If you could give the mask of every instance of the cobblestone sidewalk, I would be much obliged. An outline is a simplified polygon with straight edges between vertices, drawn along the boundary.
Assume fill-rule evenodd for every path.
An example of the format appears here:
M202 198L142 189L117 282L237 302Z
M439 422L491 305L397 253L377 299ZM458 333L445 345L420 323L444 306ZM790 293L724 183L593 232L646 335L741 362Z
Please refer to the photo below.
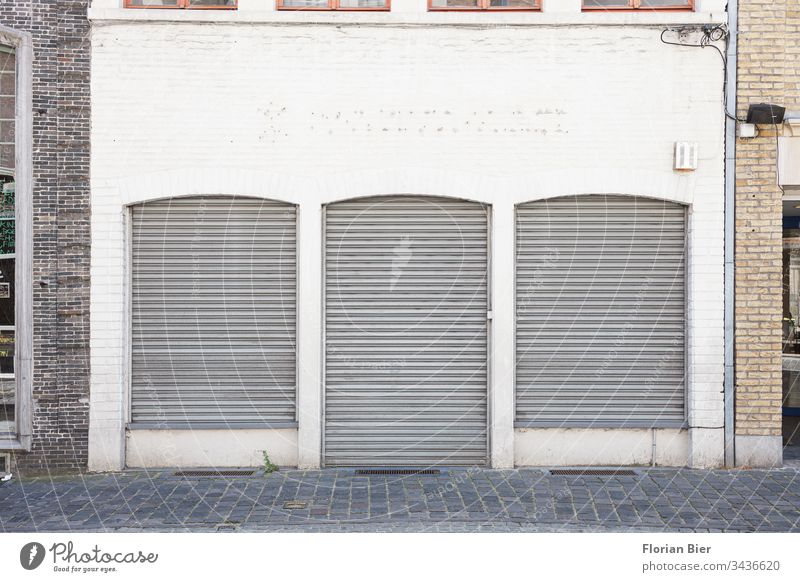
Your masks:
M261 470L249 477L179 477L174 470L130 471L112 474L13 480L0 487L0 529L8 531L490 531L800 531L800 470L793 467L769 471L706 471L682 469L636 469L634 476L556 476L539 469L499 470L471 469L442 471L440 475L358 476L352 470L282 471L265 476Z

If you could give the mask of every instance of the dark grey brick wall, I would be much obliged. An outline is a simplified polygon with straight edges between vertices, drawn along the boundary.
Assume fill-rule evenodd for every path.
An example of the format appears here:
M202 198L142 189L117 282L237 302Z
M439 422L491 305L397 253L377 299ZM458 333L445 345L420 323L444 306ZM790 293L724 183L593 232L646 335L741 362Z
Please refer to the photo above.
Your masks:
M34 431L32 452L16 455L16 466L21 471L62 471L86 468L88 448L90 200L89 195L89 167L90 121L89 108L90 42L87 12L88 0L0 0L0 21L4 26L32 32L34 48L33 75L33 211L34 215L33 264L34 385L33 389Z

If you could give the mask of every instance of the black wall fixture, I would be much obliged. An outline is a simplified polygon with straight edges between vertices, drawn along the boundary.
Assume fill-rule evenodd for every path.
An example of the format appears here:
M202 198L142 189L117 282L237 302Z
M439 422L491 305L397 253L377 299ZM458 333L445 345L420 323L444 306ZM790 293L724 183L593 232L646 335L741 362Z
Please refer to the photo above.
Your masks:
M785 112L785 108L777 105L765 103L759 104L751 104L748 111L746 122L750 124L763 125L770 125L783 123Z

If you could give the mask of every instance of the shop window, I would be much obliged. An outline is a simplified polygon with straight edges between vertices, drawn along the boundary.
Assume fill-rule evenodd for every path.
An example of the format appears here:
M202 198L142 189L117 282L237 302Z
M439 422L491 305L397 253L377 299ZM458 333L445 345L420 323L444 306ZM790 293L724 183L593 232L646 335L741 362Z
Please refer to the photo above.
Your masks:
M541 0L429 0L429 10L433 11L446 10L500 10L539 10L541 7Z
M15 184L14 180L15 166L16 84L16 55L13 48L0 46L0 435L14 435L16 431L16 420L17 400L14 364L15 342L15 287L14 283L15 263Z
M797 201L784 201L783 258L783 386L782 411L783 437L785 445L800 445L800 218Z
M692 10L694 7L694 0L583 0L583 10Z
M32 191L32 45L30 35L2 28L0 32L0 450L31 448L32 411L32 264L31 259Z
M237 0L125 0L125 8L145 8L174 9L237 9Z

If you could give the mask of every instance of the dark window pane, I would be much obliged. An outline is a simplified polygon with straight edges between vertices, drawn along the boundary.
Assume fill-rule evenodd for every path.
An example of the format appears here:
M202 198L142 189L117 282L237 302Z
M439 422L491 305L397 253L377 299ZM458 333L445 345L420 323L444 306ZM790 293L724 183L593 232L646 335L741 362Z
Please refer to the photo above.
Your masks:
M646 8L680 7L690 7L691 3L689 0L641 0L641 7Z
M431 6L434 8L478 8L478 0L433 0Z
M292 8L327 8L329 5L328 0L283 0L283 7Z
M15 128L16 118L15 105L16 99L15 95L16 91L15 74L16 63L14 51L0 46L0 172L13 172L15 163L14 155L15 147Z
M490 7L507 8L526 8L528 9L537 8L537 0L490 0Z
M0 144L0 170L6 170L14 168L15 160L14 144Z
M583 6L588 8L607 7L630 7L632 3L628 0L583 0Z
M12 120L5 120L0 122L0 143L5 144L14 144L15 140L15 122Z
M386 0L340 0L339 6L341 9L358 8L386 8L387 5Z
M0 99L0 119L7 120L13 120L15 117L15 100L14 96L2 96Z
M0 381L4 377L10 376L13 377L14 371L14 361L15 339L13 330L0 330Z
M14 196L15 198L14 183L9 175L5 177L0 177L0 192L2 192L0 199L0 266L2 266L3 255L11 255L15 253L15 215ZM0 326L5 324L0 318ZM3 281L1 272L0 274L0 282ZM2 301L2 295L0 295L0 301Z
M15 416L16 388L14 376L14 358L15 338L14 329L0 329L0 433L15 433Z
M189 7L231 7L236 6L236 0L189 0Z
M138 7L178 7L177 0L129 0L128 5Z
M0 377L0 434L5 433L15 433L15 381L13 377Z
M7 51L0 46L0 96L9 96L14 97L16 91L15 72L15 54Z

